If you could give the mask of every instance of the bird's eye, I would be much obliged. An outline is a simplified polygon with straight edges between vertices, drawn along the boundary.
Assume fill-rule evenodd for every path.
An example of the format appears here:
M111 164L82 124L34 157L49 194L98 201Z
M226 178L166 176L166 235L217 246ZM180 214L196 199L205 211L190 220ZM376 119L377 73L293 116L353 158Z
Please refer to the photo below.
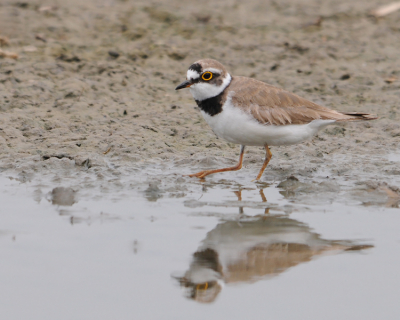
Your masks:
M202 79L206 81L207 81L211 80L213 76L212 72L206 71L208 72L204 72L202 75Z
M200 290L204 291L202 290L207 290L209 286L208 282L207 282L203 284L197 284L196 287L196 291Z

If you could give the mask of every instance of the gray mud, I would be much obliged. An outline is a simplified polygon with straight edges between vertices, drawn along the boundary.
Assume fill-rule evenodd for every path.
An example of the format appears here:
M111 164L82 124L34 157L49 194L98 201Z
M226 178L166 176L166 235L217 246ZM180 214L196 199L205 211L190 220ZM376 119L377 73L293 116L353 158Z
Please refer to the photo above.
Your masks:
M398 160L390 155L399 154L400 136L399 114L400 80L388 81L400 77L400 50L398 12L379 20L368 17L367 12L378 5L378 1L328 2L311 1L267 2L249 1L242 3L236 1L192 2L169 1L161 3L130 1L70 1L66 2L6 1L0 5L0 32L10 40L2 49L18 53L19 59L0 59L0 161L2 170L16 170L32 178L50 170L54 159L73 160L78 170L119 172L157 166L172 173L186 173L236 162L239 147L218 139L202 119L189 92L175 92L174 87L183 80L188 66L197 59L208 57L224 62L232 74L248 76L282 87L323 105L342 111L359 111L377 114L381 118L375 122L349 124L329 127L312 140L297 146L272 148L273 158L262 181L281 180L293 175L313 178L321 174L332 177L344 176L355 181L374 179L389 183L400 173ZM244 165L251 170L249 178L256 175L264 155L262 148L248 148ZM319 17L323 18L320 26L307 26ZM233 178L237 173L226 173L220 177Z

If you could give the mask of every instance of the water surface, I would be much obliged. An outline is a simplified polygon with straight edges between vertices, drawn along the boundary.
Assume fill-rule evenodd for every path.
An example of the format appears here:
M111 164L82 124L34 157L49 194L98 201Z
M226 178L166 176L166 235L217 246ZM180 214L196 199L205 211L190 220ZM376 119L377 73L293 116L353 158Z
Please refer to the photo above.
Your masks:
M0 264L1 272L0 309L4 319L205 319L364 319L399 319L398 299L400 292L400 261L399 208L372 205L364 206L361 202L324 198L321 204L300 204L277 184L263 185L226 182L191 182L188 192L181 196L171 197L151 183L146 189L103 193L95 191L84 194L71 189L55 190L51 187L2 177L0 242L2 257Z

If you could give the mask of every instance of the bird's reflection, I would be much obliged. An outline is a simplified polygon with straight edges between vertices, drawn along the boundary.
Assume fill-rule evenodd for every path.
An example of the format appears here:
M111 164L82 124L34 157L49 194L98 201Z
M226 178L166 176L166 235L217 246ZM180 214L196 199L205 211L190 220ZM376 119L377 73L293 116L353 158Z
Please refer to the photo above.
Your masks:
M240 189L237 191L233 191L236 196L237 196L238 200L238 201L242 201L242 190L244 189ZM267 200L264 193L263 188L259 189L259 193L261 197L262 201L263 202L267 202ZM244 212L244 208L243 206L239 206L239 214L243 214ZM265 212L265 214L269 213L269 208L265 208L264 214Z
M367 245L358 245L346 240L324 240L306 224L286 216L273 216L268 214L250 217L242 214L239 220L222 222L209 232L193 256L189 269L181 277L177 277L188 298L205 303L214 301L220 292L223 284L244 283L252 283L266 278L275 276L296 265L309 261L315 257L330 253L337 253L345 251L366 249L373 246ZM260 193L264 202L265 197L262 191ZM241 197L240 191L237 195L240 201Z

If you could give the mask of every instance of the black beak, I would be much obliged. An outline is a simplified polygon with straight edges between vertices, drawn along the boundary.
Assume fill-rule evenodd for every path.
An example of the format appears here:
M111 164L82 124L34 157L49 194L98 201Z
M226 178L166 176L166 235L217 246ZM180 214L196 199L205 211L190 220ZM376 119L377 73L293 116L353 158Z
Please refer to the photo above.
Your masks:
M193 84L188 80L187 80L183 82L174 89L177 90L182 89L184 88L189 87Z

